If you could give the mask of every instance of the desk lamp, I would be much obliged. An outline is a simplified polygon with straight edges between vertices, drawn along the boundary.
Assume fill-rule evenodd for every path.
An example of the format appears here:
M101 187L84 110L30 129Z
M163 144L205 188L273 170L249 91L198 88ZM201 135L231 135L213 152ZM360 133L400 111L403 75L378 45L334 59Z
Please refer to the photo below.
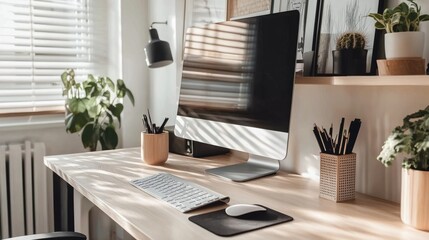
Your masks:
M157 30L152 26L155 24L167 24L167 21L163 22L152 22L152 23L149 29L150 37L150 41L146 46L144 50L146 55L146 62L149 68L156 68L165 66L171 64L173 61L169 43L165 41L160 40L158 34Z

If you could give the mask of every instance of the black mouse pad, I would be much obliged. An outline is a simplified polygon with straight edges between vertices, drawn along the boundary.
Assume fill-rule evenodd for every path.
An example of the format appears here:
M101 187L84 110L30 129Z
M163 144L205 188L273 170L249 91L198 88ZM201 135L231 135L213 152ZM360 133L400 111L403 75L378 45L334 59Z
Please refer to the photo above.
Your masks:
M289 216L266 207L262 206L268 210L265 212L258 212L247 214L242 217L231 217L226 214L224 209L212 212L194 216L190 217L189 220L194 223L217 235L222 236L231 236L255 230L263 228L285 222L293 221L293 218Z

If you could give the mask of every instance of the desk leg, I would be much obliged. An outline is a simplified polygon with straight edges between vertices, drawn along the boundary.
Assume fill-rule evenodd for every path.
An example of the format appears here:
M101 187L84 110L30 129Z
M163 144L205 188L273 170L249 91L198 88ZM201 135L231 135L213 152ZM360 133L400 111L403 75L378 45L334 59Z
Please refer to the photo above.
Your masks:
M81 194L78 191L74 190L74 221L75 231L83 234L87 236L88 240L89 240L89 212L94 205L94 204L87 199Z

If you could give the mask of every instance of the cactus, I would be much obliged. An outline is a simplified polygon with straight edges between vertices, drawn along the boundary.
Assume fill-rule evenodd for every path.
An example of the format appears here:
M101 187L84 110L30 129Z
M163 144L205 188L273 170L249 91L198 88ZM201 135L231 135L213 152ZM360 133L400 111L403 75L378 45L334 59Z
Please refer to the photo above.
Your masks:
M337 50L352 49L364 49L366 44L366 42L365 38L362 34L354 32L343 33L337 40L336 48Z

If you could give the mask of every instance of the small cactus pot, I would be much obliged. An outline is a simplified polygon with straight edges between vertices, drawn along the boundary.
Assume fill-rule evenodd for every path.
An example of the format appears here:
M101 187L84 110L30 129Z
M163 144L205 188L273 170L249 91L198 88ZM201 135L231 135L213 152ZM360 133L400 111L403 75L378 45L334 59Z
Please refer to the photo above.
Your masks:
M333 57L333 75L365 75L367 66L367 56L368 50L364 49L345 49L341 50L336 50L332 51Z

